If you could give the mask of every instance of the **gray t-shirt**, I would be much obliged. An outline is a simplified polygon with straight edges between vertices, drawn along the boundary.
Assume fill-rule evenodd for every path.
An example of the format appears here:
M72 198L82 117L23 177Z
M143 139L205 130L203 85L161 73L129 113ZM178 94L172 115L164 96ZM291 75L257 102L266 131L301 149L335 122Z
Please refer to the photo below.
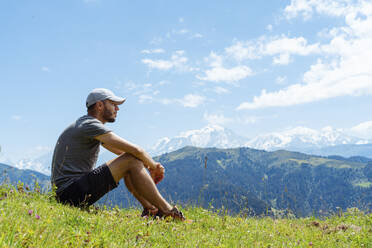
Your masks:
M88 115L86 115L81 117L64 130L60 136L55 147L52 162L51 180L52 184L57 186L57 193L61 192L78 178L92 170L96 163L101 142L93 137L112 131L106 127L97 119Z

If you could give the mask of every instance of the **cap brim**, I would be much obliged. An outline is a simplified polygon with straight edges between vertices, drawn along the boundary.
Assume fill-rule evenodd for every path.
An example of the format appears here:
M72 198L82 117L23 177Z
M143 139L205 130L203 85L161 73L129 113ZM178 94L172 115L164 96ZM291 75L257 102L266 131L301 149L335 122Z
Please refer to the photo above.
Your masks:
M126 98L119 97L115 96L116 97L112 97L108 99L118 104L119 105L123 104L126 100Z

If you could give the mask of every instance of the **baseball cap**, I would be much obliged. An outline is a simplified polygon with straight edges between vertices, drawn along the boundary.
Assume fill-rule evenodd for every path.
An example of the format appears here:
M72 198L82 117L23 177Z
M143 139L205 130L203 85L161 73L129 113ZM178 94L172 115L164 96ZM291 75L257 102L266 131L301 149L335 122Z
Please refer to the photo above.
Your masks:
M107 100L107 99L112 101L118 104L121 104L125 102L126 98L116 96L113 92L107 89L101 88L95 88L97 89L93 89L89 94L86 100L86 107L89 107L99 101Z

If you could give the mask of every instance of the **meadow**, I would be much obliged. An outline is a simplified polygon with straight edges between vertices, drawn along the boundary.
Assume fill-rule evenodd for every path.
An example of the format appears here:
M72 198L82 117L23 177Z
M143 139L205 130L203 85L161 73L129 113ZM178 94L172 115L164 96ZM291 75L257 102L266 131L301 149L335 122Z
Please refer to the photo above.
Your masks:
M191 206L181 208L188 219L184 222L168 219L140 218L141 210L132 208L128 209L120 209L116 207L110 209L90 207L84 210L60 204L56 202L52 193L40 193L37 187L32 191L24 188L22 184L16 187L4 185L0 186L0 247L372 247L372 214L365 213L355 208L326 217L320 218L313 217L295 218L289 216L278 218L264 216L250 217L240 215L230 216L223 210L213 211Z

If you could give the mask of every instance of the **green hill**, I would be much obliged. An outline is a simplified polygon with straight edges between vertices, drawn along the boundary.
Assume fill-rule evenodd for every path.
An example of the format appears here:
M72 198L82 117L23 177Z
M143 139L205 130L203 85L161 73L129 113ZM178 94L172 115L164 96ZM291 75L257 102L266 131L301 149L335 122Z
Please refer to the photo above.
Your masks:
M223 208L232 213L245 213L251 215L258 215L270 213L277 210L288 210L297 216L326 215L341 209L345 210L349 207L357 207L363 209L370 209L372 202L372 160L367 158L359 157L344 158L339 156L324 157L286 151L269 152L247 148L225 149L186 147L177 151L159 156L155 159L161 162L166 168L166 177L159 185L159 189L168 199L181 204L193 204L207 208ZM111 202L120 206L126 206L122 201L133 202L124 188L119 188L105 199L105 203Z
M356 209L350 209L345 213L323 219L311 218L288 219L290 218L274 219L269 217L257 218L231 217L222 213L218 214L199 208L190 207L183 210L188 218L186 222L163 220L144 219L140 217L140 210L134 209L127 209L97 210L92 208L84 211L57 203L51 194L46 195L33 192L18 191L6 186L0 186L0 247L138 247L300 247L372 247L372 215L365 214Z
M0 163L0 185L1 183L12 184L17 184L18 182L22 182L26 187L26 185L32 187L35 185L36 180L42 189L49 189L50 187L50 180L49 176L47 176L41 173L31 170L23 170L4 164Z
M299 216L326 215L352 207L357 207L361 209L371 209L372 199L372 160L368 158L358 157L345 158L338 156L325 157L308 155L296 152L283 151L269 152L247 148L225 149L186 147L177 151L154 158L160 162L166 167L166 177L159 185L159 189L166 198L181 205L194 205L209 209L224 209L231 213L243 213L249 215L273 214L280 211L284 214L289 212ZM120 183L119 187L105 196L100 200L101 204L124 207L135 206L136 202L125 188L124 183ZM26 184L31 184L36 176L27 176L31 172L12 169L18 175L16 181L30 179ZM49 180L44 174L40 181ZM8 169L8 175L12 175Z

